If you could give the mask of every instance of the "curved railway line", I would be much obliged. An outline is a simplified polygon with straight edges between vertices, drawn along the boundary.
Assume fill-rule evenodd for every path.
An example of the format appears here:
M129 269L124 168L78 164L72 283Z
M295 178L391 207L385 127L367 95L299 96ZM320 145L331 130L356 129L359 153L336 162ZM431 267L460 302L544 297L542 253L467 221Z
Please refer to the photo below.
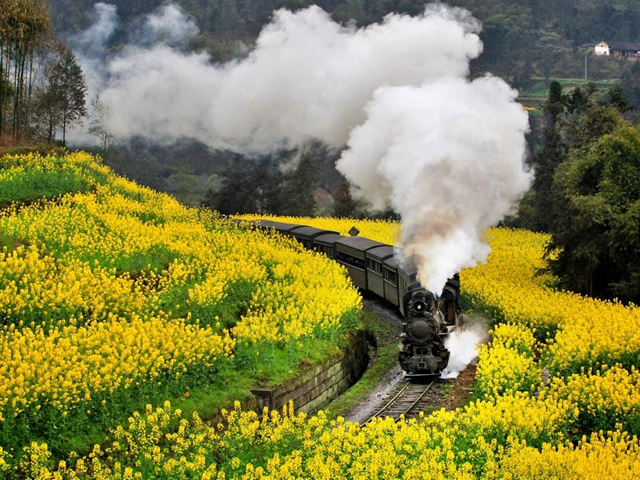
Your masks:
M378 411L362 424L370 423L374 418L391 417L396 421L399 421L402 415L406 419L417 417L422 410L428 405L427 393L431 390L432 386L436 383L436 379L423 383L419 383L407 382L402 388L383 408Z

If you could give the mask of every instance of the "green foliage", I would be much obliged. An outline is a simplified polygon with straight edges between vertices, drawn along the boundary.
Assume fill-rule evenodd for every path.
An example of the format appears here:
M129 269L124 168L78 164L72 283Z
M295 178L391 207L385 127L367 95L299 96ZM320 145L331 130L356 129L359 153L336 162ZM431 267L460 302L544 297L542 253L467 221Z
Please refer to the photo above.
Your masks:
M106 180L106 175L86 164L72 164L58 158L43 158L39 161L33 162L23 162L18 158L14 160L6 158L0 164L0 206L6 207L10 204L28 204L38 201L58 197L71 192L75 193L91 191L97 184L104 184Z
M551 81L549 89L549 96L543 107L545 115L546 126L544 132L545 141L542 150L536 153L531 160L536 173L533 185L535 208L532 229L545 231L549 230L555 202L555 193L552 188L554 174L557 167L563 160L566 148L561 135L560 117L565 108L565 98L562 93L562 87L558 81Z
M51 96L52 107L57 113L57 118L63 131L63 137L62 142L65 146L66 138L66 132L69 127L78 123L83 117L87 115L86 102L86 98L87 86L81 69L72 50L64 46L59 54L59 58L54 62L49 79L49 92Z
M633 62L631 66L625 69L622 75L620 83L620 87L624 96L628 101L630 105L634 107L636 111L640 111L640 62Z
M615 128L582 147L573 150L566 162L559 167L556 176L556 185L562 196L562 203L566 208L566 215L562 216L553 231L553 240L551 248L561 248L556 258L550 260L551 269L562 279L562 286L579 292L602 297L616 296L623 300L636 302L640 300L640 203L640 130L617 116Z
M13 202L28 204L41 199L48 199L62 195L68 192L87 192L93 187L92 183L82 176L78 175L76 170L62 167L53 171L29 169L10 176L0 178L0 206L7 206Z
M215 193L212 189L208 192L202 205L214 209L223 214L232 214L255 213L300 216L313 216L315 205L314 189L316 185L317 170L309 157L303 156L298 165L291 171L283 172L278 162L273 158L264 159L258 162L239 163L227 173L227 177L223 180L221 189Z

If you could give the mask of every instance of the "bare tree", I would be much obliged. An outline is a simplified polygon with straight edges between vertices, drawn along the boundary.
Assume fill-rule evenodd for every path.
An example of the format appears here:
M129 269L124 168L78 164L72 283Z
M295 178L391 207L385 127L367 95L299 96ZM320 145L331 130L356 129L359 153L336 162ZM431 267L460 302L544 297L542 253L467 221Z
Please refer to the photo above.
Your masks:
M101 100L98 93L92 98L91 103L94 113L87 132L98 137L104 158L106 159L107 157L109 147L113 138L107 129L106 124L111 110L111 106L107 100Z

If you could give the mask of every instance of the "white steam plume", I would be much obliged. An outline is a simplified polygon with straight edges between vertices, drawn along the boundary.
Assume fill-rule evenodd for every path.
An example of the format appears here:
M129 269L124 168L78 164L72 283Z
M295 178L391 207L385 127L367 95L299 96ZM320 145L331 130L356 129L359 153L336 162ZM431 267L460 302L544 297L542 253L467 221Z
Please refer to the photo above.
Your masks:
M157 11L145 17L139 34L136 32L133 37L137 37L137 42L143 45L154 45L160 43L178 46L190 38L198 34L199 30L195 23L194 19L186 15L178 6L169 4L159 7Z
M490 248L481 240L486 229L498 223L511 209L514 203L529 187L530 177L523 169L525 150L524 134L528 124L526 112L514 101L516 94L501 79L488 76L470 82L463 78L445 78L426 83L419 87L381 87L366 108L368 117L366 122L352 131L346 150L336 166L355 186L352 193L370 201L374 208L381 210L389 206L403 217L399 246L405 259L418 267L418 279L426 288L439 293L446 281L456 272L486 259Z
M92 16L94 22L90 28L78 34L70 36L67 41L69 45L74 51L78 62L82 68L90 91L98 92L105 87L109 73L105 60L106 54L106 46L118 27L119 21L115 6L99 3L93 7Z
M480 25L466 10L431 5L421 17L389 14L382 23L360 28L335 24L327 13L315 6L293 13L286 10L275 11L272 22L264 28L248 58L215 66L206 54L183 54L166 38L183 40L196 32L194 23L175 7L168 6L144 19L137 41L108 58L102 71L101 97L109 99L111 114L106 128L119 140L138 135L166 144L183 137L192 137L212 147L250 154L297 146L316 138L335 148L347 147L337 165L353 186L353 194L369 201L374 209L392 208L403 217L401 244L405 261L418 265L420 282L439 293L446 280L459 270L485 260L489 248L482 241L483 232L507 214L529 186L530 178L523 165L527 115L515 101L516 94L502 80L489 76L469 82L469 61L481 54Z
M485 343L489 340L489 335L486 327L481 322L468 324L457 330L448 336L445 341L445 346L450 352L450 358L447 366L441 374L441 378L445 379L458 377L461 372L478 356L480 344Z

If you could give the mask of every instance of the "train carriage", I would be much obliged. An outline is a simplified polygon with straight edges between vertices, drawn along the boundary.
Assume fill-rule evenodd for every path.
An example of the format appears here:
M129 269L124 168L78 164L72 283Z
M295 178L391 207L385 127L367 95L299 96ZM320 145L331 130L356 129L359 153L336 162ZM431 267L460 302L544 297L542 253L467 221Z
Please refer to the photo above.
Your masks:
M269 220L259 220L259 227L266 229L274 229L279 233L285 235L291 236L292 231L304 226L301 225L291 224L280 222L273 221Z
M313 240L313 249L321 253L324 253L328 258L335 259L335 242L344 237L336 233L325 233L315 237Z
M384 298L399 308L401 303L401 296L398 291L398 271L400 264L399 258L395 256L395 255L383 261L384 292Z
M367 285L367 289L382 298L385 298L384 261L389 258L393 257L394 253L394 247L387 245L382 245L370 249L366 251L366 263Z
M343 237L335 242L335 259L340 263L346 266L354 284L358 287L365 290L367 289L366 254L367 251L376 247L384 246L384 244L365 238L364 237Z

